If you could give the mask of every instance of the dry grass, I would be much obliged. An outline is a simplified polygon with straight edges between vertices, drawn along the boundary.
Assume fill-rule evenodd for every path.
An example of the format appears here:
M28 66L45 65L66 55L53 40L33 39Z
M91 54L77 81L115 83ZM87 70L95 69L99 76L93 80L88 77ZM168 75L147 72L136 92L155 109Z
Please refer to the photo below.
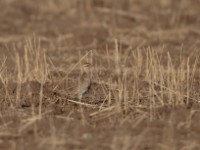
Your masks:
M95 1L90 0L69 2L62 0L56 1L52 0L40 2L36 2L17 0L0 2L0 6L10 7L10 9L1 8L0 17L4 22L0 25L0 42L0 149L70 149L110 149L114 150L121 149L125 150L134 149L161 149L165 150L172 149L190 150L189 149L200 149L199 137L200 133L199 92L199 40L198 17L199 11L197 4L184 0L179 3L170 0L142 2L138 0L129 0L117 3L113 0L107 1L103 0ZM93 65L87 72L91 79L86 91L80 93L79 99L74 98L72 92L79 87L82 82L85 61Z

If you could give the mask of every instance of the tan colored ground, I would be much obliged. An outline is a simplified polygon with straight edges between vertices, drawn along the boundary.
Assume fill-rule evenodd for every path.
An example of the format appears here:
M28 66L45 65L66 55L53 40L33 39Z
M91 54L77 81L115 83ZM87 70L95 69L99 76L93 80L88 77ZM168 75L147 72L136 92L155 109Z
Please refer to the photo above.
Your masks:
M200 67L199 60L200 34L199 1L182 0L178 1L168 0L150 0L146 1L136 0L108 0L77 0L73 1L67 0L33 0L1 0L0 5L0 150L7 150L55 150L73 149L98 150L195 150L200 149L200 90L199 72ZM92 67L90 71L93 77L91 87L81 100L72 97L71 92L80 84L82 65L86 62L91 63Z

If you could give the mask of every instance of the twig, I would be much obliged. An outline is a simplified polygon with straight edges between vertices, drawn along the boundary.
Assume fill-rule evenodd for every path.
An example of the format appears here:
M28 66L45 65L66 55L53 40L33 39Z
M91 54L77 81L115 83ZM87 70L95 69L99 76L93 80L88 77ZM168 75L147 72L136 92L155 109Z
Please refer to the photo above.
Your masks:
M68 99L66 99L67 101L80 105L92 108L98 108L99 106L94 105L86 103L81 102Z
M105 112L112 111L115 107L116 109L116 106L112 106L107 108L101 110L101 111L94 112L89 115L91 117L92 117Z

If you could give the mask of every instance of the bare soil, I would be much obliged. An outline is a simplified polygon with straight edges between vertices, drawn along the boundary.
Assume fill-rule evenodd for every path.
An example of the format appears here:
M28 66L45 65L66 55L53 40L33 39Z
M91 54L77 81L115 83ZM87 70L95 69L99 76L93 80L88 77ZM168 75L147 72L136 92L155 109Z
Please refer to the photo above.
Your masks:
M200 103L199 94L200 84L199 75L200 67L199 60L200 34L199 1L182 0L178 1L168 0L150 0L146 1L134 0L115 1L97 0L72 1L68 0L50 0L46 1L34 0L5 0L0 2L0 150L45 150L54 149L61 150L65 149L106 150L129 150L133 149L140 150L200 150ZM83 96L81 100L72 97L71 92L80 84L82 65L85 61L92 64L92 72L93 78L89 89Z

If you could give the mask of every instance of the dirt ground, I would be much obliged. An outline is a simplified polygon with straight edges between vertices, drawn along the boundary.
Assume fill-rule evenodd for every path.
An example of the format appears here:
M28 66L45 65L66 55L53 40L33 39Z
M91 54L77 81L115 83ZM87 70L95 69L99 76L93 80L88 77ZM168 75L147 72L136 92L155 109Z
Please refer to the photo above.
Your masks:
M68 0L1 0L0 5L0 150L63 150L67 149L74 150L167 150L200 150L200 65L199 61L200 43L200 8L200 0L181 0L177 1L169 0L149 0L145 1L135 0L76 0L72 1ZM91 67L89 73L92 77L90 87L80 100L72 95L74 90L81 85L84 63L90 63Z

